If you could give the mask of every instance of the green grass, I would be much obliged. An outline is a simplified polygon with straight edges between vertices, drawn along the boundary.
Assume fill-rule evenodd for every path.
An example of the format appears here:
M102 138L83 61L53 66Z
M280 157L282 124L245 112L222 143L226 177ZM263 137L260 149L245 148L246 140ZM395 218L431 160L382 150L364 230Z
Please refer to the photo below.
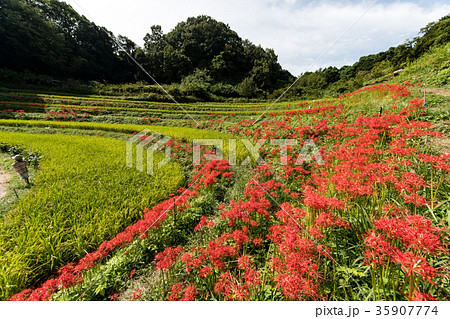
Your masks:
M192 142L196 139L218 139L224 141L224 156L228 158L228 141L235 138L233 135L227 134L217 131L212 131L183 127L157 126L150 126L127 124L92 123L90 122L71 122L49 121L17 120L10 120L0 119L0 126L39 127L60 128L69 129L92 130L98 130L111 132L130 133L139 132L146 129L177 139L183 138L186 142ZM237 159L242 160L249 154L244 145L238 140L236 151L237 155Z
M96 137L0 132L0 141L15 145L39 150L44 156L30 192L21 200L13 211L5 217L0 226L0 298L5 299L24 288L46 278L61 266L84 256L86 252L97 248L98 244L114 236L132 222L142 217L143 209L152 206L166 198L180 186L183 181L183 176L179 165L172 162L151 176L125 166L126 158L124 141ZM163 155L156 154L156 160L161 160Z
M168 109L162 108L143 108L127 106L100 106L96 105L88 106L84 106L68 104L48 104L48 108L56 108L69 111L70 109L91 112L93 108L97 112L102 111L110 113L113 112L121 112L148 113L145 115L164 114L173 114L198 115L196 116L213 114L218 115L228 115L232 114L241 115L256 115L263 114L270 105L263 106L257 109L252 109L248 110L242 107L236 107L231 105L218 107L216 106L197 106L193 104L188 107L184 106L183 108L176 106L172 106ZM29 103L12 101L10 102L2 102L0 105L0 109L9 109L13 108L34 111L34 110L43 111L46 104ZM282 105L275 105L270 108L270 113L278 113L293 110L302 109L295 105L292 109L287 107L286 108L286 103Z
M81 110L90 108L94 108L97 110L118 112L122 111L131 112L144 112L152 114L154 113L159 114L163 114L167 113L174 114L187 114L204 115L211 114L228 115L234 113L239 114L250 115L254 115L263 113L265 109L263 108L260 110L250 110L242 111L238 109L237 110L232 108L228 110L224 111L216 108L212 108L200 110L196 108L194 110L191 105L191 109L186 110L181 108L169 109L144 108L128 107L104 106L84 106L60 104L50 104L49 107L65 109L79 109ZM1 104L1 108L6 109L6 108L17 107L21 109L27 109L31 110L36 109L41 110L44 108L44 104L40 105L35 103L11 102Z
M410 64L405 69L396 80L399 81L414 80L424 82L425 84L433 86L443 86L450 87L450 42L445 45L438 47L432 48L429 53L425 54L417 60Z

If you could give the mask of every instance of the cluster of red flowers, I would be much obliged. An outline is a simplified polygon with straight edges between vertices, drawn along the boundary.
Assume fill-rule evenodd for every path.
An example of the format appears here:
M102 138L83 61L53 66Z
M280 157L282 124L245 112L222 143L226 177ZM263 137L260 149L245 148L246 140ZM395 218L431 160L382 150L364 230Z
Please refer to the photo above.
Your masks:
M144 117L146 118L141 118L141 124L150 125L148 124L153 124L159 122L165 122L159 117Z
M202 188L206 188L211 185L217 183L219 177L225 179L229 180L233 173L234 172L230 172L230 165L228 161L222 160L214 160L209 162L208 162L200 168L197 174L192 178L192 183L188 185L190 186L195 183L192 188L196 190Z
M178 256L181 252L183 249L182 247L178 247L174 248L168 247L162 252L158 253L155 257L156 265L156 269L165 270L167 270L171 268L171 267L175 262Z
M375 228L369 231L366 236L364 243L367 248L365 252L365 263L376 268L385 264L389 261L399 265L408 277L413 273L432 283L432 278L438 275L438 271L433 267L429 265L425 257L440 254L445 254L447 250L443 245L441 238L444 229L434 226L431 221L420 215L408 215L403 218L382 218L374 221Z
M450 155L434 156L421 154L414 141L423 136L436 136L440 134L429 130L431 124L410 120L424 105L424 100L413 99L405 110L398 110L396 104L392 104L392 110L373 116L359 116L353 121L348 121L341 105L316 105L317 107L291 112L283 119L261 121L256 128L251 121L242 121L229 129L232 133L261 139L287 138L302 141L310 137L317 143L333 143L331 147L320 149L325 165L295 166L295 156L300 147L287 147L287 165L277 169L271 163L276 163L281 148L267 149L262 147L267 164L257 167L244 192L245 200L232 201L227 205L220 205L221 216L229 229L202 247L197 247L180 258L190 279L200 288L207 283L217 299L234 300L248 300L260 297L261 271L270 265L273 273L266 280L273 282L286 300L314 300L324 298L321 286L327 279L321 264L335 254L327 244L328 235L336 230L352 231L355 224L361 227L358 217L354 215L354 206L373 201L363 218L369 219L376 229L368 231L363 244L367 246L365 263L375 268L388 262L398 265L408 279L411 275L432 283L441 273L429 263L440 254L448 254L442 241L442 230L420 215L410 213L410 209L432 204L426 190L434 186L413 169L428 163L442 179L449 170ZM408 86L382 84L342 96L343 104L362 99L368 92L377 97L395 100L409 95ZM429 294L420 292L416 285L408 299L433 299ZM317 117L307 126L301 126L301 115L312 114ZM256 253L261 246L266 247L267 257L263 264ZM386 212L377 211L377 205L389 207ZM199 292L199 298L207 298L211 292ZM398 202L395 206L386 198L387 194ZM207 222L206 216L196 229L204 227ZM253 257L248 251L256 252Z
M197 183L192 187L197 190L181 189L178 191L181 195L176 196L161 203L150 209L145 210L143 219L128 227L112 239L101 244L97 250L88 254L76 263L61 268L58 273L58 277L48 280L38 288L33 290L29 289L23 291L11 297L11 300L48 300L55 293L59 290L65 288L81 283L83 280L81 273L86 270L91 268L101 259L109 255L113 250L133 241L136 235L140 235L141 240L145 238L147 233L150 229L159 227L168 216L170 211L176 209L178 213L182 212L187 206L187 201L198 194L198 190L210 185L215 182L209 180L206 184L204 179L201 183ZM214 161L200 171L207 176L213 172L214 178L229 178L229 175L221 176L219 174L226 174L229 168L229 164L223 161ZM159 266L164 269L168 268L172 258L179 253L178 249L167 248L164 252L158 254L159 262ZM191 181L195 182L198 177L194 177ZM220 172L218 175L214 172Z
M169 295L169 301L194 301L195 299L196 294L197 294L195 286L189 285L188 284L185 288L182 284L178 283L172 286L170 297Z
M371 86L359 89L353 92L345 94L340 96L340 98L353 97L360 98L364 93L368 91L377 93L377 97L393 96L393 99L400 97L406 97L412 92L408 91L408 86L414 85L410 83L403 85L391 84L385 83L382 84Z
M210 228L214 226L215 225L214 221L208 220L209 219L205 216L202 216L199 223L194 229L194 231L198 231L206 227Z

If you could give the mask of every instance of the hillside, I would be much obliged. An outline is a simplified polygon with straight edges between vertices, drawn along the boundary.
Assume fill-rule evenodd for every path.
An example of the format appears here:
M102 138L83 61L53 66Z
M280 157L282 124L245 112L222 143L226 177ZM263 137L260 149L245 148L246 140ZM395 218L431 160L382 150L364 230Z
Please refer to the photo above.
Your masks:
M450 42L450 14L435 22L431 22L426 26L421 29L418 36L396 47L391 47L386 51L362 57L354 65L338 68L331 66L327 68L303 74L289 93L289 97L317 98L325 96L337 96L343 93L355 90L364 86L392 79L394 71L405 68L406 66L410 65L434 48L444 46ZM441 68L443 72L448 74L448 59L435 66ZM445 76L438 82L441 86L449 83Z
M109 31L93 23L65 3L57 0L4 0L0 8L0 87L42 89L49 91L90 93L104 95L124 95L155 101L170 101L171 99L142 72L129 57L138 61L177 101L211 101L247 99L275 99L294 81L294 77L279 64L274 50L261 47L243 39L227 25L208 16L192 17L181 23L165 35L159 25L153 25L144 39L144 47L140 47L125 36L115 36ZM417 37L387 51L362 57L354 65L337 68L333 66L301 75L284 98L290 99L308 98L315 99L327 96L336 96L390 78L395 70L402 68L418 59L432 47L445 45L450 39L450 16L446 16L435 22L431 22L420 31Z
M84 81L93 80L100 82L121 83L141 81L154 84L128 57L133 57L159 82L165 84L180 83L179 92L183 95L192 95L206 100L210 94L226 97L250 97L267 93L284 86L293 80L292 75L281 67L273 50L263 48L241 38L227 25L207 16L193 17L179 24L167 34L163 34L160 26L152 26L150 32L144 37L145 45L141 48L124 36L115 36L105 28L96 25L85 17L80 15L66 3L55 0L3 0L0 10L0 86L19 87L30 83L39 86L62 86L59 81L66 82L71 79Z

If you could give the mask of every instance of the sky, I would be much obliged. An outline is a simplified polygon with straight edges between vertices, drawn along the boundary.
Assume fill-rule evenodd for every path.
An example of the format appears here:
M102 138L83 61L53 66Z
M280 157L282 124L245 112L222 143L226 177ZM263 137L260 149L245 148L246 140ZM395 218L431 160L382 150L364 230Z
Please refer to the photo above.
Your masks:
M398 45L417 36L422 27L450 13L450 0L399 0L395 1L379 0L320 0L316 1L296 0L129 0L64 0L78 12L97 24L105 27L117 35L125 35L142 47L145 34L149 32L152 25L160 25L164 33L168 33L180 22L184 21L189 17L208 15L217 20L225 23L241 37L265 48L274 48L281 66L297 76L304 72L332 66L339 67L356 63L361 56L377 53Z

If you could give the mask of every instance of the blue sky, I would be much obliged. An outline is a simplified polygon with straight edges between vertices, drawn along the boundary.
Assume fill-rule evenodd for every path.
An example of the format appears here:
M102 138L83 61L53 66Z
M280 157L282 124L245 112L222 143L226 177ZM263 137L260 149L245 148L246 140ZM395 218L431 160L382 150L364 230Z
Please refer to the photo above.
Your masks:
M143 38L152 25L161 25L166 34L180 22L192 16L209 15L215 19L226 23L242 37L262 46L274 49L282 66L295 75L329 66L339 66L356 62L361 56L380 52L402 43L407 39L415 37L421 28L431 21L436 21L450 13L450 1L401 0L395 1L379 0L372 6L375 0L321 0L315 1L295 0L147 0L64 0L81 14L85 15L99 25L104 26L116 34L125 35L142 46ZM343 35L330 49L330 47L343 33Z

